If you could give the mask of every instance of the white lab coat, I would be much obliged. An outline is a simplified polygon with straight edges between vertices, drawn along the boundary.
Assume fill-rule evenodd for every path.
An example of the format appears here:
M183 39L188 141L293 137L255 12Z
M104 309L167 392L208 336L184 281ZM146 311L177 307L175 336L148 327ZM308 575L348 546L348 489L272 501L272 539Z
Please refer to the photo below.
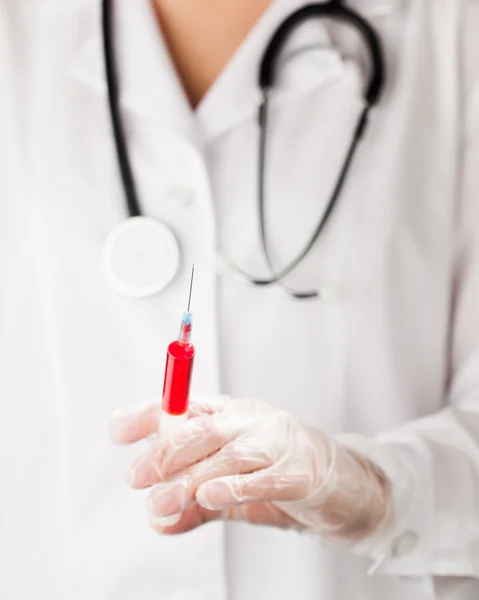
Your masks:
M260 252L256 205L258 61L266 42L280 20L307 0L275 0L193 115L175 75L147 0L116 0L116 35L121 77L121 103L144 214L166 222L180 241L182 257L179 275L163 293L142 301L120 295L106 281L99 256L106 235L126 214L107 110L99 18L100 0L0 0L0 370L2 482L0 486L0 598L19 600L421 600L452 583L454 600L478 598L479 586L458 587L458 581L479 576L479 174L479 4L472 0L350 0L380 32L387 54L387 85L328 229L288 284L300 290L317 286L327 296L324 301L292 302L272 289L247 287L215 272L218 252L258 275L267 274ZM404 452L420 474L400 531L368 576L371 559L326 546L318 537L240 524L214 523L179 537L160 537L147 527L142 493L128 490L121 472L141 448L121 450L108 443L103 424L113 408L139 402L161 391L165 346L175 336L187 289L191 261L198 265L194 294L196 361L193 388L198 393L259 397L333 433L351 432L381 438L385 453ZM272 114L267 179L267 219L276 265L284 265L299 250L319 218L340 168L361 104L363 52L345 32L318 22L297 33L286 50Z

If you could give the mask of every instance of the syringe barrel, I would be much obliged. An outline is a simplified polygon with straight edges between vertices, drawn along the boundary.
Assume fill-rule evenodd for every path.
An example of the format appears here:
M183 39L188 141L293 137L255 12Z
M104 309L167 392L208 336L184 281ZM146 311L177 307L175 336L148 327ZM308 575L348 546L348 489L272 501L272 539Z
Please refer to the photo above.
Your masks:
M190 343L186 343L176 340L169 345L167 354L162 403L163 412L172 415L182 415L188 412L189 395L195 351L194 346Z

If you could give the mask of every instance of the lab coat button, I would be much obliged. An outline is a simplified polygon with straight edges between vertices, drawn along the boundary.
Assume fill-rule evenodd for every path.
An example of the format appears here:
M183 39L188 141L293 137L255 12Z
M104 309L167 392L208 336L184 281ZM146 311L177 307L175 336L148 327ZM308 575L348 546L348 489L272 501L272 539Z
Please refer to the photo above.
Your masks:
M400 558L405 556L409 554L413 551L417 544L419 540L419 536L415 533L411 531L406 531L399 536L395 541L393 547L392 553L395 558Z
M167 196L169 201L174 204L180 208L186 208L191 205L194 199L195 193L194 189L190 185L179 184L171 187L168 192Z
M137 298L151 296L163 290L174 277L178 269L180 256L178 243L172 231L164 224L152 218L139 216L127 219L114 228L108 237L103 247L102 262L107 277L111 284L121 293Z

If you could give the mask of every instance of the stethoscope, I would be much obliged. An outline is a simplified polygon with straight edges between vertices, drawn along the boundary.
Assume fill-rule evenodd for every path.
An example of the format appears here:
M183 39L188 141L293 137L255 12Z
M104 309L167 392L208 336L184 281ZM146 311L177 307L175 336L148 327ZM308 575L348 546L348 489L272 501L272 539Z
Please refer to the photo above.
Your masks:
M270 271L269 278L258 278L229 263L229 268L243 281L256 286L267 286L274 285L284 293L295 299L321 298L321 291L293 291L284 285L284 279L294 271L309 254L330 219L342 191L360 140L364 137L371 109L378 103L384 83L384 60L379 36L368 22L356 12L345 6L344 0L330 0L324 3L307 5L294 12L281 23L272 37L261 60L259 72L259 86L262 98L258 111L259 135L258 202L261 245L264 257ZM370 76L363 96L364 102L352 139L331 196L314 232L301 251L285 266L276 269L272 261L268 244L265 217L265 179L269 106L276 79L278 58L294 30L308 20L327 18L347 24L356 29L367 48L372 67ZM116 73L113 35L112 0L103 0L102 25L104 52L109 107L118 161L129 217L113 230L105 244L103 252L103 262L108 278L119 291L135 297L146 297L161 291L174 277L178 268L180 251L176 237L168 227L159 221L142 215L129 155L119 103L119 87Z

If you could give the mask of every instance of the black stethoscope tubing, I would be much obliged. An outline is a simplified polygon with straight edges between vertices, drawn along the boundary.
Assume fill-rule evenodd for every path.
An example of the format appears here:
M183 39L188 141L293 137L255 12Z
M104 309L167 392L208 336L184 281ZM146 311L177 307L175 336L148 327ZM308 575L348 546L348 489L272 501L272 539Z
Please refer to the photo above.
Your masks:
M345 6L342 0L331 0L327 3L306 5L293 13L282 22L272 37L265 51L260 64L258 83L262 93L262 100L258 112L258 121L260 129L258 171L258 202L261 243L263 253L271 273L269 278L257 278L236 267L233 268L241 278L254 285L261 286L279 284L284 292L297 299L315 298L319 296L317 291L296 292L285 287L283 281L306 257L310 252L329 221L343 188L359 143L365 132L370 111L378 102L384 85L384 76L385 68L380 39L373 27L359 14ZM278 270L274 268L268 245L265 218L265 173L266 167L269 102L275 83L277 61L284 47L294 30L308 20L327 18L353 26L360 34L368 50L372 67L369 81L364 93L364 106L361 112L348 150L331 196L316 228L304 248L285 266ZM141 216L141 211L131 165L119 103L119 87L115 63L112 0L102 0L102 28L108 99L116 150L129 217Z
M108 100L115 145L129 217L141 216L141 210L127 145L125 132L119 104L119 86L116 68L114 43L113 0L102 0L102 32Z

